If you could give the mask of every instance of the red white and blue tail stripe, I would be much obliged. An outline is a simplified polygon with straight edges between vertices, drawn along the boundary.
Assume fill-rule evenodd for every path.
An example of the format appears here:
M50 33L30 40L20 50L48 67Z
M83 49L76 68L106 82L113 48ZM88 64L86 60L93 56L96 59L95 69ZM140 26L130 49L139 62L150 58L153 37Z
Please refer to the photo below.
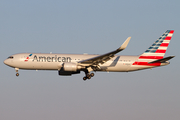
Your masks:
M163 59L164 56L166 51L171 39L174 32L174 30L168 30L154 42L144 53L140 55L138 61L137 61L132 65L140 65L155 66L160 66L161 63L160 62L158 63L149 64L149 61L154 61L159 59Z
M156 40L142 55L140 55L139 59L162 59L164 56L166 51L171 39L174 32L174 30L167 30L163 35L159 37L160 38Z

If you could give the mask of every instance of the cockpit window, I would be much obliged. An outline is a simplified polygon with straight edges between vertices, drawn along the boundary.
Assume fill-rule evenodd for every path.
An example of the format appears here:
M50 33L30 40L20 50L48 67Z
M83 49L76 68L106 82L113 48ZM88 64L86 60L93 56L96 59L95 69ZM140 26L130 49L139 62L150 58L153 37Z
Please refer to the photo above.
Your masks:
M9 56L11 57L8 57L8 59L13 59L13 56Z

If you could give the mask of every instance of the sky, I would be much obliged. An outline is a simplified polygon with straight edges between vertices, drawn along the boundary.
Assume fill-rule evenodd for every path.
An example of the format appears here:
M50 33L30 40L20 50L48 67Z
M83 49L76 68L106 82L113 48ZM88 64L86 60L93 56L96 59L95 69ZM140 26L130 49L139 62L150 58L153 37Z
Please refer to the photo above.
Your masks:
M131 119L136 120L179 120L180 116L180 86L180 79L179 75L180 61L179 53L180 35L180 24L179 7L180 1L176 0L152 0L148 1L142 0L128 0L124 1L120 0L50 0L1 0L0 3L0 92L0 120L73 120L111 120L120 120L118 119L129 120ZM176 57L170 60L170 65L157 68L131 72L112 72L108 73L104 72L96 72L94 77L91 80L83 81L84 73L69 77L59 76L57 71L46 71L24 70L19 70L20 76L16 78L14 69L7 66L2 62L10 55L18 53L51 53L68 53L81 54L85 53L92 54L103 54L116 49L122 44L127 37L132 36L131 40L126 49L117 55L138 55L142 53L158 38L167 30L171 29L175 31L165 56L175 55Z

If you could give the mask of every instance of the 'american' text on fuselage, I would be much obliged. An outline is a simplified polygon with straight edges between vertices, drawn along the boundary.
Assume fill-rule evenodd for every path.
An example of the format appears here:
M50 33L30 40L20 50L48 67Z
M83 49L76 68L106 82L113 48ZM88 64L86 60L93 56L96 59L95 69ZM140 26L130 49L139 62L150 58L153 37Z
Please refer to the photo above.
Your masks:
M55 57L51 57L47 56L49 57L43 56L38 56L34 55L34 57L32 61L35 62L33 61L42 62L71 62L72 58L71 60L71 57L58 57L56 54Z

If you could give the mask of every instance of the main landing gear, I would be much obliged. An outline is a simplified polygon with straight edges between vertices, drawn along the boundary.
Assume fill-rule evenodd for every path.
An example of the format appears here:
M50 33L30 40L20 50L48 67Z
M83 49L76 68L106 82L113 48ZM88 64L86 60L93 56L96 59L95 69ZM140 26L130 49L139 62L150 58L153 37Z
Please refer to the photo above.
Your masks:
M86 76L84 77L83 78L84 81L88 79L92 79L90 78L94 76L94 73L86 73Z
M18 71L19 69L19 68L15 68L17 78L19 75Z

